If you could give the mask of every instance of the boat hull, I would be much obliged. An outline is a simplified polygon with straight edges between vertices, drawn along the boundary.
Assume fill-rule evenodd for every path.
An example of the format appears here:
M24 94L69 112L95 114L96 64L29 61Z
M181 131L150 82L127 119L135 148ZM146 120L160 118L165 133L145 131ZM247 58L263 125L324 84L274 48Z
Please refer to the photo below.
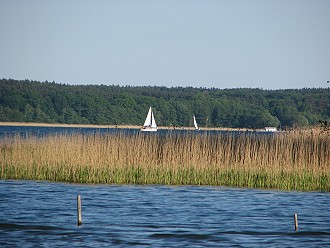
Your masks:
M157 131L157 128L141 128L141 131L152 132Z

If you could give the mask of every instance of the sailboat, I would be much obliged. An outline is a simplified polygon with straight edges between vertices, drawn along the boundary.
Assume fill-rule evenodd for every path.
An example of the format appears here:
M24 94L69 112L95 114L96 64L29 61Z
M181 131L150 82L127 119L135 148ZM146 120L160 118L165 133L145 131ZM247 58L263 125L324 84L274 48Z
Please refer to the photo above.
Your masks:
M193 116L193 120L196 132L198 130L200 130L197 124L195 116Z
M146 118L143 126L141 129L141 131L157 131L157 127L154 116L153 112L151 107L150 107Z

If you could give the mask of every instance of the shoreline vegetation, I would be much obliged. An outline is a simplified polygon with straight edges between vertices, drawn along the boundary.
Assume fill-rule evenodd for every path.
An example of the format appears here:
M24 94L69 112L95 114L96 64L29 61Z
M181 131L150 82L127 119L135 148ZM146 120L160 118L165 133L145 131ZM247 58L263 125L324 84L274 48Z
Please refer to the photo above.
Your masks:
M192 185L204 185L306 191L321 191L330 192L330 134L315 130L311 131L298 130L291 132L284 132L266 135L237 135L233 133L214 135L193 132L183 133L175 133L163 136L153 135L147 135L140 132L129 136L119 132L115 134L96 134L90 135L76 134L59 134L47 136L41 138L31 135L26 138L17 137L5 139L0 145L0 164L1 170L0 179L33 180L44 180L74 183L133 184ZM111 128L110 124L105 128Z
M0 120L8 122L68 123L99 124L106 125L110 123L120 125L125 124L142 125L141 120L145 119L148 108L152 106L158 126L169 127L182 127L193 126L193 115L195 115L199 127L223 127L242 128L246 127L261 129L266 126L287 128L312 126L318 124L318 120L329 121L329 93L327 88L316 88L267 90L256 88L227 89L182 87L133 86L99 85L75 85L61 84L54 82L40 82L31 80L0 79Z

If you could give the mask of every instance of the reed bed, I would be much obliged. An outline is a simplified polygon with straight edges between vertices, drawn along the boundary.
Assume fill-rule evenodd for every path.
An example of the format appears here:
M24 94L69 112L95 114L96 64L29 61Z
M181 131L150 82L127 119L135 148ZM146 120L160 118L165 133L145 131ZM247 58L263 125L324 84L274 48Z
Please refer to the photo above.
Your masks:
M32 135L27 138L17 137L1 141L0 152L1 179L45 180L78 183L138 184L191 185L213 185L290 190L315 191L330 191L330 136L326 134L318 134L307 132L278 133L273 135L261 135L227 134L217 135L206 133L180 133L164 135L159 135L140 133L129 135L119 133L106 135L96 134L92 135L72 134L53 135L40 138Z

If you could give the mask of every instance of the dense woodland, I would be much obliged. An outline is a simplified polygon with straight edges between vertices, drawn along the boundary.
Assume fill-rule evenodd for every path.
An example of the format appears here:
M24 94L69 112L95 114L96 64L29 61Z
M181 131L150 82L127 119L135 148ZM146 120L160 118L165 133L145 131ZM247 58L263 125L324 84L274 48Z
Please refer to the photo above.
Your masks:
M192 116L196 115L197 121L201 127L235 127L262 128L266 126L275 126L281 128L314 125L321 121L330 121L330 88L270 90L244 88L234 89L199 88L187 87L175 87L169 88L165 87L147 86L140 87L108 85L74 85L60 84L53 82L40 82L25 80L1 79L0 84L0 121L31 122L59 123L76 124L143 125L149 106L153 107L156 121L159 126L192 126Z

